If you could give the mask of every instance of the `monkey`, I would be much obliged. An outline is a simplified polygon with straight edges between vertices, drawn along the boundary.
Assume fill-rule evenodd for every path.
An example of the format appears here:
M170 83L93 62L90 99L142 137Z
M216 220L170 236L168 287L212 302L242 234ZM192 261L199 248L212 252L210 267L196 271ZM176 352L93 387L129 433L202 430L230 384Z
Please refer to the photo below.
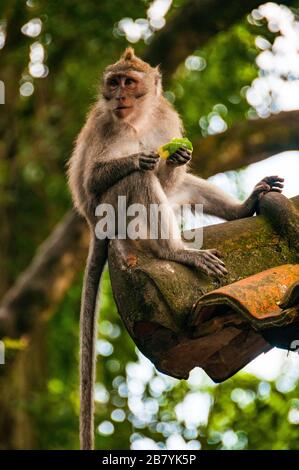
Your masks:
M282 191L283 179L276 176L266 177L256 185L251 195L241 204L212 184L187 172L192 153L182 147L165 161L157 153L157 149L175 137L182 137L184 132L182 122L177 112L164 96L159 67L153 67L136 56L133 48L127 48L118 61L106 67L103 73L99 98L90 110L86 122L78 136L68 166L68 182L75 207L86 220L90 229L91 238L83 285L80 318L80 449L93 449L94 432L93 413L93 387L95 379L95 350L98 295L102 273L107 259L109 239L98 239L95 234L96 217L95 210L100 203L110 203L116 210L118 196L126 196L128 204L141 203L147 207L151 204L162 204L166 207L163 217L167 218L170 226L170 235L169 239L137 240L138 248L147 252L160 259L175 261L200 270L209 276L224 276L228 273L217 249L199 250L185 248L171 204L203 204L204 212L230 220L251 216L256 212L260 196L269 191Z

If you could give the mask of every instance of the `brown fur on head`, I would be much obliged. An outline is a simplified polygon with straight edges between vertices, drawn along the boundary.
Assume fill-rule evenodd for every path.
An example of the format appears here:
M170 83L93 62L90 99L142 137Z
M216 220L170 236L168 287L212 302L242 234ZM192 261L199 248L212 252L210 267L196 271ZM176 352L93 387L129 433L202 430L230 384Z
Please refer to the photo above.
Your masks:
M119 60L113 64L109 65L105 70L104 75L110 72L119 72L129 70L133 70L146 73L153 73L157 70L152 67L146 62L141 59L135 55L134 49L132 47L128 47L121 56Z

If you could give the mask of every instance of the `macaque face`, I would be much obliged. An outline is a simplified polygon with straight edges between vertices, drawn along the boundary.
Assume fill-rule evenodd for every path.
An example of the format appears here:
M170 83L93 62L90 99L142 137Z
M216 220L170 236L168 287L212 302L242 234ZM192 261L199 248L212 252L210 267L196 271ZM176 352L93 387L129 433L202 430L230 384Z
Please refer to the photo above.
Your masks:
M131 118L134 114L139 115L141 105L145 102L145 98L149 91L149 85L144 73L133 71L126 72L122 72L109 74L105 79L103 93L103 95L106 100L108 105L115 117L121 120L124 120L130 116Z

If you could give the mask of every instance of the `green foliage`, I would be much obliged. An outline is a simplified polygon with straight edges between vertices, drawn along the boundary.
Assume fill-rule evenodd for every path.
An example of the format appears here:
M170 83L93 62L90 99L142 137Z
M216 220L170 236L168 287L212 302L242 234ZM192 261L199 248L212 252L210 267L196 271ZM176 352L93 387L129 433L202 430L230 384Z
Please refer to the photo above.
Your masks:
M229 126L238 119L244 119L249 107L243 92L257 75L257 69L255 63L255 58L258 52L254 44L255 36L248 25L244 22L233 27L230 31L221 33L210 43L206 47L194 52L194 56L200 58L201 62L195 64L195 70L192 69L192 61L188 69L188 59L186 65L182 64L177 71L171 83L172 99L182 114L188 136L197 136L201 132L205 136L209 121L213 112L221 116Z

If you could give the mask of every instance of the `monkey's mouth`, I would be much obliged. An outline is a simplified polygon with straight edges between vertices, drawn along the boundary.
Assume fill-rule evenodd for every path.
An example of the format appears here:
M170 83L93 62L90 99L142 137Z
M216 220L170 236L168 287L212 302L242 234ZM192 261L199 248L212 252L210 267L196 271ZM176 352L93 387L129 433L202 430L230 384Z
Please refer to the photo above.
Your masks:
M116 111L117 110L127 109L131 109L133 107L131 106L119 106L113 109Z

